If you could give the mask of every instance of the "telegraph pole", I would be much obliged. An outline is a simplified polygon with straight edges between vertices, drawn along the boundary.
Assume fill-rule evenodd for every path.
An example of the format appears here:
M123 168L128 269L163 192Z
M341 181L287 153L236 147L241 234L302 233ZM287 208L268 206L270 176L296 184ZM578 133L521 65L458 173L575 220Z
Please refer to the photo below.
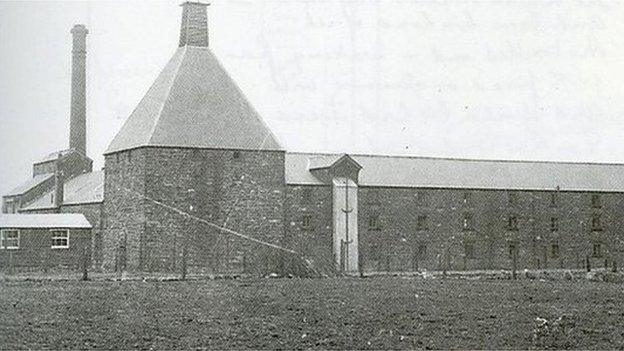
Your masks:
M349 214L354 210L349 208L349 179L345 177L345 208L341 210L345 213L345 220L346 228L344 245L345 243L345 256L343 261L344 271L347 272L349 268L349 246L351 242L349 236Z

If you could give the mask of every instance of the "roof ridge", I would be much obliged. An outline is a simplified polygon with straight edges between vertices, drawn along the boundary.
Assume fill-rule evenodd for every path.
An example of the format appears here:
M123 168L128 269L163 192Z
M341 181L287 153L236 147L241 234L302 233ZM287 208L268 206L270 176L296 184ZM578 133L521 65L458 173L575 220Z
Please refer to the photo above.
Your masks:
M159 122L162 115L163 110L171 96L171 91L173 87L178 79L178 73L181 66L185 58L187 50L187 46L184 46L177 49L183 51L179 54L182 56L178 62L174 70L173 74L173 78L167 89L165 96L160 106L149 135L148 144L151 144L155 132ZM141 104L139 103L137 107Z
M624 162L620 163L616 162L611 163L605 162L578 161L560 161L538 160L522 160L500 159L490 159L486 158L482 159L472 158L446 157L427 156L405 155L372 154L360 153L343 153L318 152L287 151L286 154L295 154L317 156L339 156L345 154L352 156L383 158L396 158L421 159L455 161L472 162L492 162L515 163L527 163L550 164L560 164L583 165L617 166L624 166Z

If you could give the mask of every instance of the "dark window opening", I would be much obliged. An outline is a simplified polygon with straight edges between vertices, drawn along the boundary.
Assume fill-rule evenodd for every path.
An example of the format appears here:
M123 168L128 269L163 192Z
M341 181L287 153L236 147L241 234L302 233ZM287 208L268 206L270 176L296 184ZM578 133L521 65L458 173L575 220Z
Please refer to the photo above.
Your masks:
M595 231L601 231L602 229L601 216L597 214L592 217L592 230Z
M602 257L602 245L599 243L594 243L593 246L593 250L592 252L594 257Z
M462 195L462 200L464 204L469 204L471 195L469 192L464 192Z
M518 218L514 216L510 216L508 220L508 229L511 230L518 230Z
M516 205L518 202L518 194L515 192L508 192L507 194L508 200L508 204L511 205Z
M418 192L417 190L416 196L417 204L421 206L423 206L427 204L427 201L426 194L424 191L420 190Z
M464 214L463 218L462 225L463 230L472 230L473 226L473 216L470 214Z
M556 193L551 193L550 198L550 204L551 206L556 207L558 204L558 194Z
M554 232L558 231L558 218L554 217L552 217L551 220L551 231Z
M422 215L417 217L417 230L421 231L429 229L428 228L428 217L424 215Z
M369 230L380 230L379 215L370 215L368 219L368 226Z
M312 196L312 189L308 187L302 189L302 199L304 203L308 203L311 202Z
M466 242L464 245L464 251L465 257L471 259L475 258L475 252L474 243L470 242Z
M559 244L557 243L552 243L551 246L551 256L554 258L558 258L559 256Z
M417 254L418 252L418 258L421 260L426 258L427 252L427 245L423 243L421 243L420 245L419 243Z
M132 160L132 150L129 150L127 154L128 163L129 162L133 161Z
M232 158L235 159L240 159L241 156L240 151L234 151L232 155Z
M601 195L599 194L592 194L591 199L591 203L593 208L599 208L602 206L602 202Z
M310 215L304 215L302 218L302 229L307 230L313 229L312 228L312 216Z
M514 254L517 253L517 247L515 243L510 243L508 248L509 254L510 257L513 258Z

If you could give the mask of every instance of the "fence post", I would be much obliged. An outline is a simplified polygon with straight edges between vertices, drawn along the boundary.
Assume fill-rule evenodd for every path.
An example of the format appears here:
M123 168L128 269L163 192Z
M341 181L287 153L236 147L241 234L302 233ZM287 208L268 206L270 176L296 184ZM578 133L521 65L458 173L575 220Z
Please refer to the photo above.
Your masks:
M183 247L182 267L182 273L181 280L186 280L187 274L187 249L186 240Z
M11 251L9 251L9 274L12 275L13 275L14 271L13 262L13 252Z
M82 266L82 281L86 281L89 279L88 276L89 257L89 250L87 246L86 245L83 251Z
M517 248L514 246L512 253L512 276L514 280L517 279Z

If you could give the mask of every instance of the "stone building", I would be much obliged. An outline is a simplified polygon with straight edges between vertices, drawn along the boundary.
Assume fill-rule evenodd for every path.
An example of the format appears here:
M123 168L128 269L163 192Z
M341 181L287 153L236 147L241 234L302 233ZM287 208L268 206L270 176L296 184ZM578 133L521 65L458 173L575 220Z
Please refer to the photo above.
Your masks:
M85 63L84 27L74 33L74 61L73 78L81 84L72 84L72 129L69 151L58 153L35 165L34 178L3 197L3 211L25 213L82 212L93 225L93 265L104 270L163 271L193 270L217 273L258 273L309 270L320 273L394 272L398 271L510 269L515 261L519 269L574 268L612 266L623 260L622 230L624 223L624 164L601 164L475 160L345 154L287 153L210 50L205 3L185 2L182 6L182 26L177 50L106 150L104 171L92 172L84 143L73 141L84 136L84 75L79 75ZM63 158L75 157L73 169L63 169Z

